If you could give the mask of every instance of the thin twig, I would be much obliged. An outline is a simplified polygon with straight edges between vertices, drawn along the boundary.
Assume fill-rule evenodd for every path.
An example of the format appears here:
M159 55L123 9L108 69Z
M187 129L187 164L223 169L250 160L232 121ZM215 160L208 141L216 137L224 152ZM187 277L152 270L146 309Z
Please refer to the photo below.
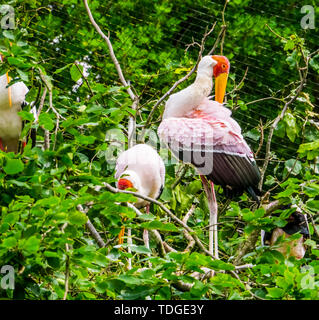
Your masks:
M105 41L108 47L110 56L114 64L120 80L123 85L126 89L130 97L133 101L137 98L133 92L125 78L121 68L120 64L115 55L111 41L109 36L106 36L95 21L88 4L87 0L83 0L85 7L92 25L93 25L96 30Z
M245 71L244 75L241 80L238 84L239 85L236 85L234 89L225 95L226 96L230 95L239 90L240 90L240 87L242 83L243 83L247 76L248 72L248 68L249 70L248 66Z
M217 22L215 22L208 32L207 27L201 42L200 49L198 55L197 60L193 68L182 78L175 82L171 88L159 99L153 107L149 114L143 129L143 133L141 134L142 138L144 135L145 129L150 123L152 119L154 113L156 109L166 98L170 96L173 92L181 83L185 81L194 73L197 68L198 64L200 61L205 48L204 49L205 42L207 38L213 31L215 27L216 23Z
M66 261L65 278L65 289L63 297L63 300L66 300L67 298L68 293L69 289L69 284L70 268L70 264L69 249L70 251L69 244L67 243L65 244L66 252ZM62 227L61 231L62 231L63 234L66 227L67 227L68 223L65 223Z
M261 189L263 184L264 177L269 163L271 151L271 145L273 134L278 124L283 118L288 108L297 98L301 92L306 82L307 75L308 71L308 67L309 59L307 59L306 64L307 69L305 71L303 75L302 74L298 67L298 71L301 78L301 79L300 83L294 94L290 99L284 106L281 112L275 119L269 131L268 137L266 145L266 149L265 160L263 166L261 170L261 178L258 186L260 190Z
M88 88L89 89L92 96L93 98L94 94L93 91L87 79L84 75L80 67L79 68L79 63L76 61L74 64L77 68L82 77L86 83Z
M89 231L92 236L97 242L100 248L102 248L106 246L105 242L103 240L93 225L89 219L88 219L86 223L86 227L87 227ZM86 214L87 212L87 210L86 212L81 204L80 204L76 206L78 207L77 208L81 213Z
M174 188L178 185L185 175L189 167L186 163L184 166L183 164L183 167L179 175L176 180L175 180L171 186L172 191L174 189L176 189Z
M283 102L283 100L272 96L268 97L267 97L259 99L252 101L246 103L246 105L248 105L264 101L269 100L275 100L281 102Z
M165 251L164 244L164 243L159 232L157 230L153 229L150 230L151 233L154 237L159 249L160 256L164 257L166 253ZM139 217L142 216L142 213L132 204L128 202L127 201L127 206L135 211L135 212Z
M189 242L187 246L184 251L184 252L188 252L194 247L195 243L195 241L193 237L192 237L184 228L183 233L185 237ZM188 221L188 220L195 210L197 206L193 205L191 207L185 216L184 215L183 221L186 225Z
M262 119L260 119L260 124L259 126L260 130L260 134L261 134L258 148L254 155L255 156L255 160L256 159L259 153L260 152L263 145L264 139L264 131L263 126Z

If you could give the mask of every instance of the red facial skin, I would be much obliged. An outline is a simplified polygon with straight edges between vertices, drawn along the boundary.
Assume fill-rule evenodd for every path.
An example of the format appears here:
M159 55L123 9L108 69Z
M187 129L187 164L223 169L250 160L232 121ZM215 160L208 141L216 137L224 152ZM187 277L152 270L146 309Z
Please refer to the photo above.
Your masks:
M133 186L132 182L126 179L119 179L118 184L118 189L123 190L130 188L133 188Z
M215 55L211 57L218 63L214 66L213 70L213 74L216 79L221 73L225 73L229 74L230 66L229 60L224 56Z

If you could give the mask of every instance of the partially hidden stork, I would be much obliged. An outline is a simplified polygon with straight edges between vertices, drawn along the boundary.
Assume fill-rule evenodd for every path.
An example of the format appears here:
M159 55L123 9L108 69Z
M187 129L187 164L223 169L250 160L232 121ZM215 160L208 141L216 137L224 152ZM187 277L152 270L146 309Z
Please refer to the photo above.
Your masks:
M235 195L240 195L245 191L249 192L254 200L258 201L257 195L259 192L257 186L260 179L260 172L255 162L253 153L242 136L241 129L237 122L231 118L231 111L222 105L223 103L230 66L228 59L223 56L204 56L199 63L195 82L186 88L170 96L166 103L162 121L158 129L159 138L169 147L173 154L183 162L193 164L199 173L207 196L210 211L209 234L209 250L218 259L217 212L218 212L214 184L222 185L226 197L231 197ZM209 100L213 85L213 77L215 81L215 101Z
M306 214L303 214L301 209L295 205L287 205L281 207L280 210L284 210L292 208L295 208L296 211L292 212L288 218L287 223L284 227L280 228L278 227L269 232L262 231L262 245L266 244L271 246L282 254L287 258L292 256L299 260L303 258L306 252L306 249L304 243L305 239L309 238L310 235L308 223ZM292 235L300 232L300 237L297 239L290 239ZM283 241L279 241L280 237Z
M13 152L18 152L19 140L22 128L22 120L18 113L21 110L25 100L25 97L29 90L26 85L22 82L18 82L8 87L7 87L11 80L8 72L0 77L0 148L2 151ZM3 58L0 53L1 60L3 63Z
M163 160L151 146L144 144L138 144L121 153L117 159L115 171L115 177L117 180L117 185L118 189L123 190L130 188L134 188L142 195L155 199L159 198L164 187L165 179L165 166ZM146 207L147 214L149 211L149 202L139 198L135 204L136 208L141 208ZM148 240L148 234L147 230L144 230L143 236L146 247L149 247ZM123 226L119 236L119 244L123 244L124 228Z

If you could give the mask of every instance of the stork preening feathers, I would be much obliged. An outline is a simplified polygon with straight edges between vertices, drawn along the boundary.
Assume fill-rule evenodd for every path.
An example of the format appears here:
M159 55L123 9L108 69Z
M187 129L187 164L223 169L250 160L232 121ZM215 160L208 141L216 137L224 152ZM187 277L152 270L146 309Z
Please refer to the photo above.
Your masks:
M130 188L134 188L142 195L155 199L159 197L164 187L165 179L165 168L163 160L153 148L145 144L139 144L121 153L116 162L115 177L117 180L117 185L118 189L123 190ZM149 202L139 198L135 204L137 208L147 207L148 209ZM122 228L119 238L119 242L123 243L124 228ZM147 247L148 245L148 234L146 230L144 232L144 240Z
M18 152L19 140L22 128L22 120L18 114L19 111L21 111L26 95L29 90L23 82L18 82L9 87L7 87L11 80L7 72L6 74L0 77L0 148L2 151L13 152ZM1 60L2 62L2 57L0 54Z
M245 191L249 192L255 200L258 200L257 196L259 192L257 186L260 179L260 173L251 150L242 136L240 127L236 121L231 118L231 111L223 106L228 74L230 67L228 59L223 56L204 56L199 63L195 82L186 88L170 96L166 103L162 121L158 129L158 133L162 141L169 147L173 154L183 162L193 164L200 174L207 197L210 210L209 237L209 250L218 259L217 222L217 203L214 188L214 183L222 186L226 196L240 195ZM213 87L213 77L215 81L215 102L208 99Z

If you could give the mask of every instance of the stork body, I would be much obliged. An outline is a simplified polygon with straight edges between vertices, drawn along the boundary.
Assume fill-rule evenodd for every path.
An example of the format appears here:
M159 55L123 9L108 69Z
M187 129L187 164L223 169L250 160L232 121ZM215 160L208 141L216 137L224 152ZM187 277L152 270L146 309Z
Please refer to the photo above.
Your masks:
M223 186L226 196L242 194L245 190L252 194L255 199L258 192L257 185L260 179L260 174L255 162L253 154L243 137L241 133L241 129L237 122L231 118L231 111L218 102L204 98L200 104L182 117L165 118L158 129L159 136L170 148L174 155L184 162L193 164L197 169L199 173L215 184Z
M129 188L134 188L142 195L155 199L159 197L164 187L165 177L165 167L163 161L156 151L151 147L145 144L138 144L120 154L117 160L115 171L115 177L117 180L117 187L122 190ZM149 205L149 202L139 198L135 204L138 209ZM144 231L144 240L147 242L148 235L146 231ZM124 232L124 228L120 235L120 242Z
M242 194L245 190L252 194L255 200L258 200L256 194L258 192L257 185L260 179L260 174L255 162L252 152L241 134L241 129L237 122L231 118L231 111L222 105L224 97L229 69L229 63L226 57L216 56L205 56L199 63L196 79L194 83L185 89L175 94L171 95L166 104L162 122L157 130L162 141L166 143L176 157L184 162L193 164L200 174L209 203L210 213L210 251L218 258L217 229L217 203L214 188L214 183L222 186L227 197ZM208 100L208 96L212 88L212 77L215 78L215 101ZM210 187L207 179L212 183Z
M0 146L1 150L11 152L17 152L18 148L19 140L22 128L22 120L18 114L21 109L25 99L28 89L23 82L19 82L14 84L8 88L6 87L10 81L8 74L6 74L0 77Z

